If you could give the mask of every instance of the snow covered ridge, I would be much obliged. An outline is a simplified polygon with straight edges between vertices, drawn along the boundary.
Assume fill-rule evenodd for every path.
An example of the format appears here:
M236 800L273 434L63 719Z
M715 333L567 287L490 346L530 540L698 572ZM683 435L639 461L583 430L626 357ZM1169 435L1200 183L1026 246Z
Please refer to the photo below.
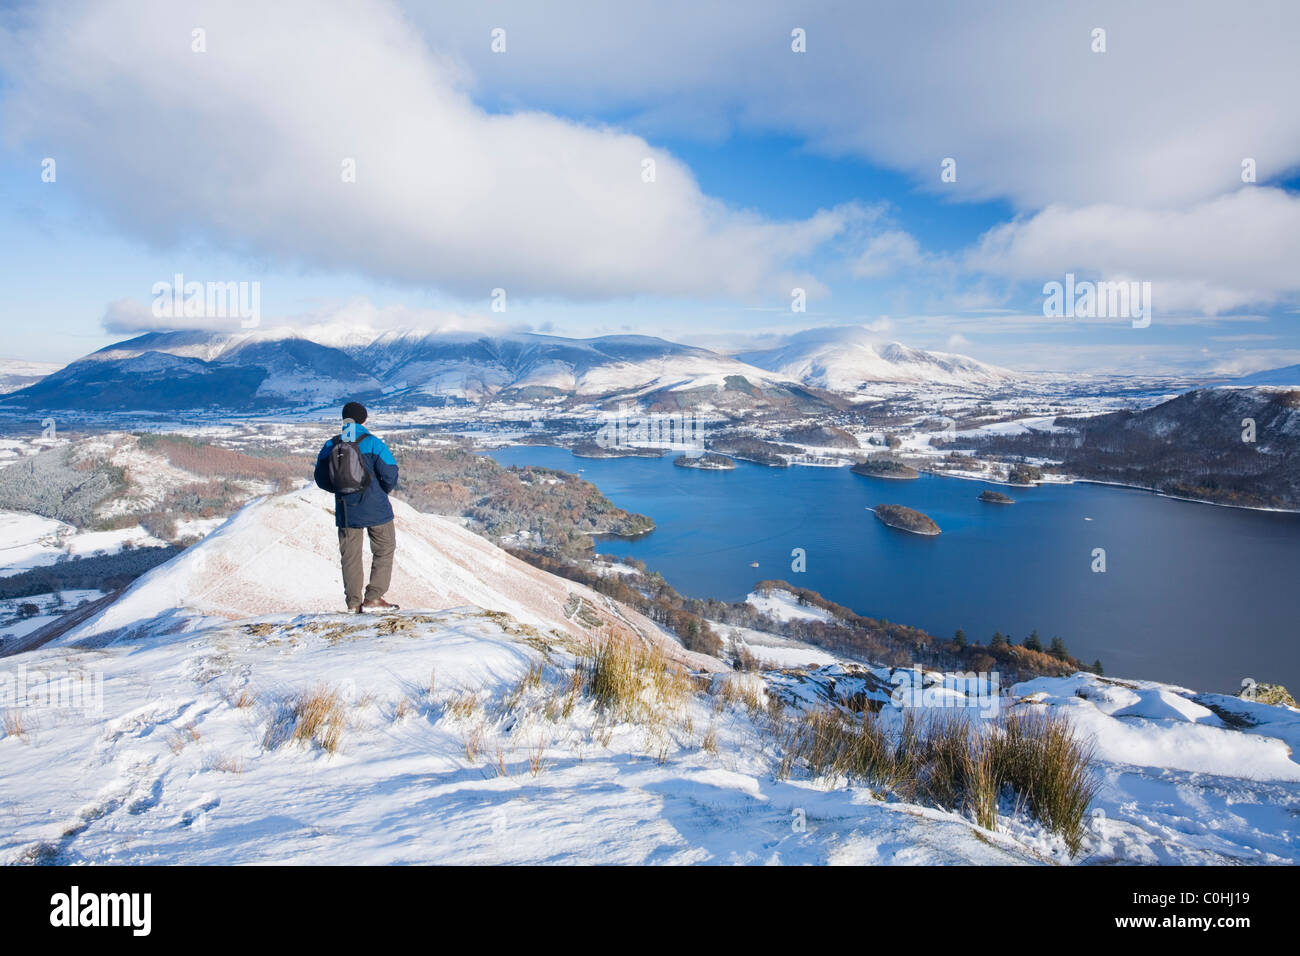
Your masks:
M795 337L782 349L732 356L648 336L620 335L574 339L536 333L483 334L429 331L375 331L354 327L319 326L304 328L270 328L230 332L152 332L102 348L16 393L5 402L26 407L73 409L115 409L270 408L330 405L345 397L385 395L385 400L430 405L449 400L478 401L503 391L536 395L624 397L698 389L789 393L805 386L856 393L865 383L933 384L979 391L1009 386L1018 380L1015 374L963 356L870 343L863 328L816 330Z
M973 388L1006 387L1024 380L1027 376L956 354L913 349L898 343L882 344L865 328L849 326L808 330L791 336L785 345L778 348L740 354L736 357L753 365L791 377L805 384L833 391L854 391L866 383L895 383L940 384Z
M297 490L252 501L197 544L136 580L115 602L57 639L60 646L95 647L184 633L210 625L213 619L240 620L278 614L329 613L344 609L332 496L306 484ZM682 650L676 641L643 616L575 583L539 571L446 517L418 513L404 502L394 499L399 551L388 598L402 607L438 610L469 605L508 615L520 624L584 641L594 633L655 643L695 666L707 666L708 660Z

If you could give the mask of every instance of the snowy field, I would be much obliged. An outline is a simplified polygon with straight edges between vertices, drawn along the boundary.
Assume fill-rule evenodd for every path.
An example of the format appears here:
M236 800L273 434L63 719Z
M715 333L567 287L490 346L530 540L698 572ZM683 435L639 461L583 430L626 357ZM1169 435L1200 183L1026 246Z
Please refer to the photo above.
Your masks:
M1099 789L1080 851L1072 859L1062 840L1005 797L994 832L955 812L902 801L846 780L781 774L768 703L775 698L792 714L865 681L886 682L888 668L849 670L794 643L738 628L740 640L785 669L732 675L720 661L687 653L648 620L584 588L533 569L451 522L399 508L399 533L413 570L393 590L406 610L380 617L338 614L329 498L308 489L254 503L195 547L138 580L122 598L42 649L0 660L0 690L9 695L0 740L0 862L131 863L409 863L458 862L967 864L972 863L1300 863L1300 711L1157 684L1078 675L1006 687L996 703L1005 711L1059 713L1096 748ZM569 679L583 649L613 633L659 650L699 677L681 697L631 716L604 711ZM786 594L750 598L769 614L813 616ZM309 700L330 702L314 732L299 735ZM52 679L62 693L52 704L40 696Z
M167 543L154 537L139 526L113 531L80 531L68 523L31 514L0 511L0 578L72 558L119 553L125 547L163 546Z
M905 864L1069 862L1060 840L1008 805L994 833L954 813L879 798L864 787L775 775L770 741L747 706L701 691L661 725L608 720L585 698L566 716L546 712L574 659L558 646L543 650L479 608L359 620L347 615L280 616L99 650L47 649L21 657L25 670L81 674L89 704L101 679L102 710L36 708L23 716L27 726L0 739L0 860L81 863L804 863ZM1287 750L1300 736L1300 714L1228 698L1225 705L1261 721L1250 733L1234 730L1174 689L1077 678L1032 681L1013 690L1020 707L1057 707L1097 740L1103 786L1078 863L1297 863L1300 770ZM333 754L314 741L274 740L289 700L323 686L337 690L341 706L339 747Z

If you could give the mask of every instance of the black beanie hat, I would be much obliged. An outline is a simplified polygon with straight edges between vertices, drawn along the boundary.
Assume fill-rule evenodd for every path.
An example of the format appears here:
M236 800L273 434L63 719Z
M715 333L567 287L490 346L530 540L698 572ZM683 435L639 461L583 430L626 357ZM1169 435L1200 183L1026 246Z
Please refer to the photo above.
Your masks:
M350 420L358 424L364 423L367 417L367 411L365 407L359 403L354 401L346 404L342 410L342 418Z

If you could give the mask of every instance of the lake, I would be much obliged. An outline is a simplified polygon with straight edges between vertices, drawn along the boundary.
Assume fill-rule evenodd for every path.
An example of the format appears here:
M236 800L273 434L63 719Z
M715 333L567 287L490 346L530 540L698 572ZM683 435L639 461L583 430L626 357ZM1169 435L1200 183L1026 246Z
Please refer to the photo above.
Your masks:
M618 506L652 517L657 529L637 540L601 538L598 551L641 559L684 595L741 601L757 580L782 578L868 616L906 623L948 638L960 626L970 640L986 643L996 629L1020 642L1036 627L1045 646L1059 634L1075 657L1090 663L1099 657L1108 676L1163 680L1200 690L1236 693L1244 677L1300 689L1300 515L1242 510L1174 500L1139 490L1085 483L1018 488L926 475L911 481L865 478L842 468L795 467L781 470L738 461L734 471L705 471L674 467L672 452L662 458L583 459L554 447L520 446L489 452L501 464L536 465L582 474ZM941 526L943 534L929 538L888 528L867 509L886 502L922 510ZM1017 504L983 504L976 497L987 487L1009 494ZM806 553L806 572L793 572L791 552L798 547ZM1106 571L1093 572L1095 548L1105 549Z

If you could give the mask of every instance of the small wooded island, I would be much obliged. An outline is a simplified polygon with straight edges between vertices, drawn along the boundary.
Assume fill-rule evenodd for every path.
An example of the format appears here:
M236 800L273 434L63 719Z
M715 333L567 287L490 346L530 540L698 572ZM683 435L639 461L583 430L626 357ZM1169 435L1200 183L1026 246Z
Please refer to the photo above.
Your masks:
M882 504L873 509L875 516L884 523L897 529L921 535L938 535L941 529L930 517L918 511L900 505Z
M1015 504L1014 500L1006 495L992 490L985 490L979 496L979 500L989 503L1000 504Z
M674 460L674 465L685 468L694 468L704 470L730 470L735 468L735 462L729 457L713 453L705 453L696 457L692 457L685 455L680 456Z
M912 467L887 456L877 456L854 464L850 469L853 473L869 477L888 479L915 479L919 477L919 471Z
M576 442L570 450L575 457L604 459L611 458L640 457L661 457L666 453L666 449L631 446L603 446L595 442Z

